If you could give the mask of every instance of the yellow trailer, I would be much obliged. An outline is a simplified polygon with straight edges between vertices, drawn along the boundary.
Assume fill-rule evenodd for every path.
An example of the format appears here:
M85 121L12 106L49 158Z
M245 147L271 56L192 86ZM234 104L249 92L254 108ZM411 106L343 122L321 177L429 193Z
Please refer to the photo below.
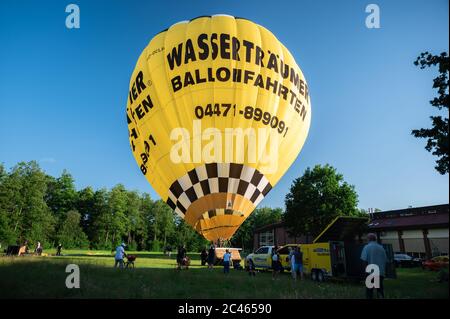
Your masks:
M367 222L367 218L361 217L355 217L339 216L332 221L314 240L312 244L291 244L281 247L278 251L284 269L290 270L289 253L290 249L296 246L300 246L303 257L303 272L308 275L314 280L319 281L323 281L327 278L347 278L362 279L365 275L364 263L360 259L361 251L365 245L357 239L364 233ZM392 246L384 244L388 259L386 270L386 277L391 278L396 278Z
M283 269L291 271L291 265L289 259L289 247L292 251L295 247L300 247L301 251L303 254L303 272L308 275L312 275L311 276L313 280L318 280L323 281L325 276L330 276L332 271L332 264L330 256L330 243L315 243L311 244L289 244L284 246L278 250L282 263ZM320 279L316 278L320 275Z

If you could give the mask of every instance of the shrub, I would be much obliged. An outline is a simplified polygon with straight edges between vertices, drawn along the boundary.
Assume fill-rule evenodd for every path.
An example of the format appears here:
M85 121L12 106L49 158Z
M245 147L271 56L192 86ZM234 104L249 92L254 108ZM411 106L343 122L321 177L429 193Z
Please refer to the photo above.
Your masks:
M151 251L156 252L162 251L161 250L161 244L159 240L155 240L151 242Z

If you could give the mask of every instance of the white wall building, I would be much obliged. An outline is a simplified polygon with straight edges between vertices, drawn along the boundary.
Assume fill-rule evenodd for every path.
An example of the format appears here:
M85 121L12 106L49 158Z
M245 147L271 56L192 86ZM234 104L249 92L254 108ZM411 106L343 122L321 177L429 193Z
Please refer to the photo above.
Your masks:
M439 205L381 212L372 214L369 224L371 231L376 232L381 242L384 243L392 244L394 252L405 253L415 257L428 258L438 255L449 255L449 204Z

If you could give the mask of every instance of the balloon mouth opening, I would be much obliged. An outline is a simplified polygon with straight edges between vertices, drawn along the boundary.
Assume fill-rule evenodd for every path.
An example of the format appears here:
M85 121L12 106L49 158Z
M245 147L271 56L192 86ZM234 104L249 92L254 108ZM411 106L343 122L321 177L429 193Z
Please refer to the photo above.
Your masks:
M196 167L172 183L168 193L167 204L183 219L207 239L212 240L221 237L227 239L232 236L237 229L265 197L272 187L269 181L261 172L254 168L243 164L233 163L208 163Z

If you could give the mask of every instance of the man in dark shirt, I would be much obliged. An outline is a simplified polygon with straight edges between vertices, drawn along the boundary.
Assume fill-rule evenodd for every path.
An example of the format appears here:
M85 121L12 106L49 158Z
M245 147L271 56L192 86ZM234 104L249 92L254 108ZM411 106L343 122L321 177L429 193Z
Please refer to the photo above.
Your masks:
M208 253L207 261L208 263L208 268L211 269L212 269L214 264L215 258L215 249L214 245L211 245L209 250Z
M201 265L204 266L206 265L207 258L208 254L206 250L206 248L203 248L201 251L201 255L200 253L201 259Z
M56 257L57 256L61 256L62 245L60 242L57 247Z
M186 256L186 250L184 245L178 247L177 256L177 261L178 269L182 269L181 268L183 265L183 261Z
M293 266L291 272L292 270L292 274L295 281L297 277L297 273L301 274L300 275L300 279L303 280L303 254L301 251L301 250L300 246L296 247L295 248L294 253L293 253L291 258L293 258Z

